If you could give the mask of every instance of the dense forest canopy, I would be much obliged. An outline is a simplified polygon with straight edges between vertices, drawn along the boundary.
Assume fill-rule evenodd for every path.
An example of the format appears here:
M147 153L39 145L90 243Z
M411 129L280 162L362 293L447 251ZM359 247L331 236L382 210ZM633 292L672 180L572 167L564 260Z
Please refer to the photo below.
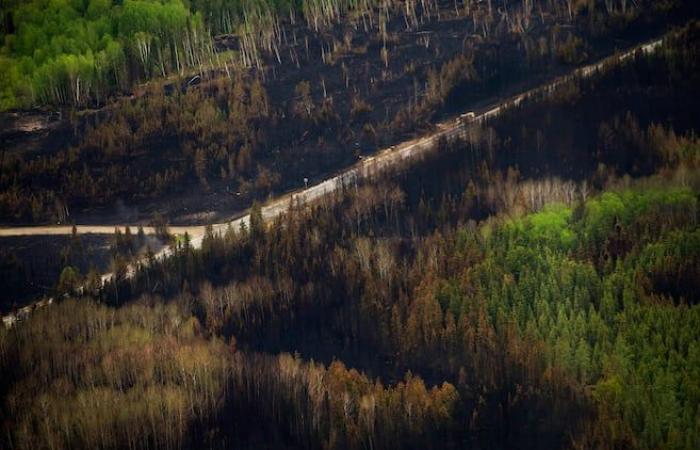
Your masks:
M60 289L68 295L88 294L39 311L20 326L0 332L5 440L15 448L122 447L191 448L205 445L218 448L499 448L694 449L700 445L699 414L700 268L700 144L690 125L678 129L650 122L643 107L627 113L615 124L595 123L599 164L576 180L557 178L565 167L539 164L540 146L561 134L547 117L564 106L576 116L622 74L647 74L652 67L692 67L694 59L675 59L696 47L695 26L682 30L653 57L643 57L587 83L571 82L557 98L532 102L487 125L499 132L473 128L462 141L441 142L438 149L419 161L351 186L308 208L295 208L267 225L254 205L249 227L206 237L199 251L183 240L171 258L149 261L132 277L115 265L116 279L101 290L95 280L66 277ZM508 149L495 141L532 151L531 166ZM502 127L514 120L540 133ZM626 106L624 90L607 96ZM542 113L528 122L517 117L533 115L531 107ZM686 89L676 82L671 94Z
M1 75L0 109L39 104L50 104L83 106L110 93L128 90L135 81L142 80L156 74L163 76L200 64L202 55L210 50L210 43L200 16L191 12L181 0L157 1L128 0L124 1L100 0L83 1L37 0L17 2L3 0L4 25L0 55L3 70Z
M364 177L346 178L334 191L309 203L290 202L284 212L266 219L258 202L253 202L247 221L218 235L210 225L197 249L188 235L171 237L164 216L152 220L160 241L171 241L171 255L157 259L142 228L118 230L103 251L111 256L110 276L103 282L90 261L93 240L74 231L56 257L57 283L48 289L54 301L29 310L12 326L0 326L0 448L17 449L408 449L700 449L700 87L700 23L693 21L669 33L653 53L638 52L624 61L614 58L589 78L569 77L551 92L529 98L484 121L460 121L462 133L436 140L435 148ZM345 150L360 145L359 130L374 146L420 128L470 102L500 94L503 67L517 68L511 83L580 64L610 36L629 36L637 25L659 25L659 15L695 10L683 1L522 1L507 13L499 1L182 1L2 1L3 59L15 86L4 91L4 108L25 100L88 107L96 96L130 91L135 83L213 64L221 44L243 65L195 83L151 84L141 92L70 119L71 142L25 152L1 149L0 219L68 219L68 205L103 206L121 195L167 197L171 188L193 177L203 190L222 184L263 197L284 184L280 177L319 174L358 156ZM276 54L285 38L301 53L307 37L333 38L344 22L348 29L380 30L368 42L350 37L333 49L316 40L322 65L347 74L333 82L301 70L293 51ZM451 10L458 28L471 21L469 47L459 31L455 53L442 51L454 41L402 40L386 24L413 31ZM374 111L380 89L353 83L343 58L351 54L375 65L356 78L409 96L388 113ZM2 292L9 293L30 277L16 257L2 254ZM415 49L416 44L437 63L408 67L415 59L400 59L401 47ZM122 66L96 64L88 58L107 58L111 47ZM282 88L264 68L263 52L274 63ZM539 41L528 40L529 20L540 20ZM233 33L237 38L213 39L219 33Z
M355 218L343 216L344 205L322 207L267 230L254 221L249 233L210 239L200 254L185 247L166 267L148 269L148 283L171 283L178 277L186 286L167 301L145 294L138 302L112 309L82 298L39 312L25 326L1 333L0 350L7 397L5 422L15 448L95 446L112 449L128 442L138 447L165 448L196 447L200 435L215 447L277 445L308 448L426 448L462 447L469 442L497 442L496 446L612 448L695 448L700 444L697 423L700 405L698 385L700 312L697 302L700 254L698 191L683 187L668 188L654 185L606 192L583 203L548 205L539 213L453 228L412 238L400 238L390 219L378 238L355 233ZM397 380L387 386L336 361L327 366L284 354L269 356L256 351L303 349L305 357L324 356L327 345L361 366L379 356L389 361L365 366L375 375ZM378 225L387 219L379 204L364 220ZM437 385L431 388L415 374L422 374ZM26 391L35 385L42 386L41 394Z

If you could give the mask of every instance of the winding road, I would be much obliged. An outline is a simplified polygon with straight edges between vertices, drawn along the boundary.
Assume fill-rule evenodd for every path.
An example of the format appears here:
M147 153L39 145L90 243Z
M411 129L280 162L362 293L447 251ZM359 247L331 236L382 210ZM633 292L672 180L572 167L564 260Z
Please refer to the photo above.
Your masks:
M579 68L566 75L557 78L543 85L526 91L481 111L464 115L460 118L436 124L435 130L425 136L385 149L370 157L365 158L337 175L309 187L280 196L262 206L262 215L265 220L271 220L287 211L291 204L300 205L308 204L344 185L350 185L358 179L367 178L381 170L398 163L414 158L431 150L441 138L449 140L465 136L468 126L481 123L498 116L508 108L515 107L529 99L549 96L561 85L572 79L592 77L607 65L617 64L632 57L639 51L646 54L650 53L660 46L664 39L660 38L653 41L636 46L622 53L608 57L596 63ZM34 227L14 227L0 228L0 237L42 235L68 235L72 233L73 226L38 226ZM206 227L202 226L173 226L169 228L171 233L181 235L186 233L190 236L192 248L200 248ZM100 234L112 234L117 227L123 231L126 225L77 225L76 229L79 234L95 233ZM211 224L215 234L225 232L230 226L236 229L249 222L249 214L228 221ZM171 254L173 249L167 246L160 250L156 257L163 258ZM151 227L143 227L146 234L152 234L156 231ZM103 282L110 280L113 274L109 273L102 276ZM131 225L132 230L137 226Z

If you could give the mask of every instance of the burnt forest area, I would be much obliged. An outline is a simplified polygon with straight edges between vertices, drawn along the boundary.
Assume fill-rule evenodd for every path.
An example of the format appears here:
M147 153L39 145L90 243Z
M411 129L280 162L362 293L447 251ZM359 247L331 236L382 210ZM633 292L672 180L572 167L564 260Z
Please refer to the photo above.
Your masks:
M700 448L700 11L690 0L171 0L0 0L0 412L0 449L290 449L333 450L434 449L690 450Z
M415 11L417 24L406 31L406 18L394 10L381 33L360 21L315 31L304 25L281 24L282 46L273 54L263 53L259 66L244 74L218 69L205 75L137 87L131 96L94 110L43 114L37 120L48 128L34 132L17 131L18 118L3 118L11 127L3 137L6 197L2 203L5 222L34 223L76 221L89 224L106 218L117 223L125 219L120 203L136 211L137 220L146 222L159 212L175 224L219 220L235 215L250 205L250 201L299 187L305 177L313 183L357 161L358 157L427 132L435 122L452 115L490 105L580 65L657 36L671 24L685 20L695 7L685 6L662 18L644 10L632 19L605 20L583 17L573 25L561 26L555 16L546 12L530 18L527 34L514 33L515 25L505 18L488 33L475 28L475 16L455 16L453 5L444 3L439 11ZM236 51L240 45L234 38L217 37L215 49ZM49 194L45 188L58 182L62 195ZM205 122L212 125L205 142L199 131Z
M441 302L457 295L452 281L433 281L479 260L484 249L477 223L490 217L542 208L544 199L554 199L580 209L580 199L615 186L629 185L630 177L671 176L687 163L684 147L696 144L692 120L698 83L691 65L678 66L675 59L698 53L697 26L692 25L653 56L641 55L619 66L609 67L591 81L574 80L563 86L553 98L532 100L494 120L468 130L464 140L440 143L436 151L412 164L382 173L377 183L351 188L296 218L278 219L267 232L257 228L253 217L249 238L210 237L201 254L183 250L174 261L157 266L138 278L105 290L110 303L153 285L171 301L189 303L206 328L218 330L251 359L246 361L254 372L276 364L268 355L283 354L333 367L340 362L389 387L404 383L408 373L419 376L430 387L446 381L456 386L464 402L452 418L457 423L471 422L470 427L442 428L427 441L404 442L405 448L446 447L503 448L550 448L565 445L567 431L592 419L593 405L570 384L573 380L555 375L550 389L528 375L529 356L498 347L512 345L499 340L492 349L469 357L498 359L490 369L478 368L478 361L468 362L440 336L416 347L404 333L416 332L411 320L430 320L431 311L417 299L426 288ZM269 416L256 407L258 399L237 401L222 415L242 425L225 441L254 446L272 440L279 446L311 445L284 424L268 429ZM633 250L627 236L606 244L600 254L580 248L577 258L590 259L605 274L609 258L620 259ZM650 92L658 93L654 110L638 97ZM544 151L560 145L568 150L556 159ZM698 278L690 278L690 286L672 288L691 293ZM478 423L468 415L482 401ZM557 141L574 130L579 139ZM228 302L233 306L222 315L217 308ZM671 49L674 45L686 46L681 53ZM445 358L433 357L444 350ZM628 80L621 89L619 79Z

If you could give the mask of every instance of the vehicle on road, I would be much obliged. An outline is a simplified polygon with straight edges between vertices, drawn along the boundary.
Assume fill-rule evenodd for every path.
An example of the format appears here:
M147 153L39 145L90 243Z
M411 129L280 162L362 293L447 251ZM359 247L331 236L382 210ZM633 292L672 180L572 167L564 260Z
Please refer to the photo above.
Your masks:
M476 116L475 112L471 111L460 115L459 118L463 123L468 123L474 120Z

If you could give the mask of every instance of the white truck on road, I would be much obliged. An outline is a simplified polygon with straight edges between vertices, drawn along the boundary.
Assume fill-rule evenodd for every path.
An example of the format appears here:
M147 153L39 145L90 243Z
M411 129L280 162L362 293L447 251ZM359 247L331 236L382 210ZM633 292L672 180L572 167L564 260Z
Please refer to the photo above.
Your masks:
M474 120L476 116L475 112L471 111L460 115L459 118L463 123L468 123Z

